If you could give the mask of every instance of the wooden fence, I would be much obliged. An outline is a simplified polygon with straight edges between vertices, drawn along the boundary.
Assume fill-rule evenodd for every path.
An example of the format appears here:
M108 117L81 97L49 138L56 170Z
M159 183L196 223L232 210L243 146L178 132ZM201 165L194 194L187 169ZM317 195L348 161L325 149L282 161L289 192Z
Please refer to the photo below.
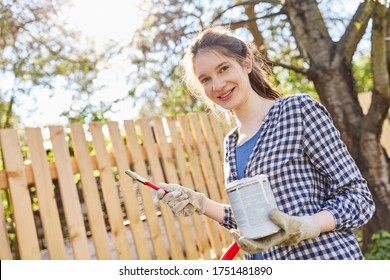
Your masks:
M0 188L3 204L0 208L0 259L176 259L218 259L232 241L229 233L215 222L205 216L175 217L167 206L160 203L151 189L141 186L125 175L124 170L131 169L154 182L179 183L205 193L216 201L227 202L223 181L222 158L223 137L230 127L203 113L184 116L133 120L127 120L122 123L110 122L106 125L96 122L87 125L74 124L69 127L53 126L44 129L36 128L27 128L22 131L11 129L0 130ZM390 156L390 126L385 122L382 137L382 143ZM360 94L359 98L365 113L371 100L369 94Z
M127 120L122 123L109 122L106 126L94 121L88 125L73 124L69 127L53 126L44 129L27 127L22 131L6 129L0 131L0 142L4 168L0 172L0 190L4 201L0 211L0 259L162 259L218 259L229 244L233 241L228 232L211 219L203 216L175 217L169 207L159 202L154 191L135 182L123 172L127 169L131 169L154 182L178 183L205 193L212 199L222 202L227 202L224 186L222 159L223 138L229 127L204 113L184 116L133 120Z

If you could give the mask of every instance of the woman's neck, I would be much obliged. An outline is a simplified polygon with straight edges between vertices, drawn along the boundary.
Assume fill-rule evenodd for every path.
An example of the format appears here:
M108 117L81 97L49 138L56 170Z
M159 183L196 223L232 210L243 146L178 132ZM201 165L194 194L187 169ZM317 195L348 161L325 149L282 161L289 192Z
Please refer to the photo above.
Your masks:
M250 98L238 109L234 111L235 115L238 120L240 124L239 131L239 143L243 143L255 134L259 129L264 119L275 102L275 100L266 99L256 94L257 95Z

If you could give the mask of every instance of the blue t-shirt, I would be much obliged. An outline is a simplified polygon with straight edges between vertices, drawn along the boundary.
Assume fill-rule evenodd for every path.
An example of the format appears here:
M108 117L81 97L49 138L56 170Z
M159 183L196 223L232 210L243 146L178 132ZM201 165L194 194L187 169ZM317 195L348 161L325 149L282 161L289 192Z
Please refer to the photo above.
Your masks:
M257 133L253 136L247 141L241 145L236 147L236 159L237 179L241 179L245 177L245 169L250 156L257 141L261 133L262 129L261 126Z
M240 146L236 147L236 163L237 175L238 179L241 179L245 177L245 169L248 161L255 145L261 133L262 129L261 126L257 133L253 136L247 141ZM261 253L258 253L254 254L254 259L257 260L262 260L264 259L262 254Z

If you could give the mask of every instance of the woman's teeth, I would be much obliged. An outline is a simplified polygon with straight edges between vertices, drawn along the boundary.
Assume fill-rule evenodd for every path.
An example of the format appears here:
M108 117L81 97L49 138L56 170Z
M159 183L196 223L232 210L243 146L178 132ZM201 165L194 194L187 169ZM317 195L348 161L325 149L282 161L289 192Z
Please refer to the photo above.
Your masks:
M223 99L224 98L228 96L232 91L231 89L230 91L225 94L220 96L219 98Z

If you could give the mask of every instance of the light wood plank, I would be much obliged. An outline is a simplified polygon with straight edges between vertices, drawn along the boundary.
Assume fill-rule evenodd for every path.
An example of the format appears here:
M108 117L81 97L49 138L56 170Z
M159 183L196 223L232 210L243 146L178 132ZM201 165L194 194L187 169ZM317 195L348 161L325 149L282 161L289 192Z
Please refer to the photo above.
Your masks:
M199 117L204 139L211 159L211 163L214 169L215 173L215 177L218 184L220 202L225 201L226 196L224 179L223 162L220 156L220 151L224 147L220 147L215 137L208 118L205 113L201 113L194 115Z
M225 135L220 123L213 117L209 115L207 115L215 138L216 139L216 143L219 147L219 150L220 158L223 162L224 154L224 139Z
M59 215L49 169L46 152L43 145L43 140L40 128L30 128L26 128L26 133L29 152L31 159L37 193L38 201L44 234L48 250L49 258L52 259L67 259L67 257L64 243L64 239L61 227Z
M96 155L98 165L100 173L101 185L108 216L111 230L113 237L118 259L132 259L129 241L127 237L126 230L123 221L123 216L118 195L118 190L114 179L108 152L107 153L104 136L102 132L102 124L98 122L92 122L89 126Z
M53 148L53 153L55 158L55 162L59 179L59 184L65 217L68 229L70 242L73 250L74 258L78 260L87 260L91 259L81 207L76 185L73 179L73 173L71 160L68 145L65 139L65 134L62 126L49 126L50 135Z
M153 134L152 135L151 127L149 123L149 119L144 118L139 120L139 124L141 129L143 144L146 149L147 159L150 166L153 179L156 183L165 181L161 167L157 149ZM160 202L160 207L163 219L165 225L165 229L172 257L172 259L184 259L183 250L182 252L181 244L178 244L177 240L177 234L174 216L169 206L165 204Z
M0 260L13 260L10 245L10 243L6 226L6 219L3 205L1 203L0 205ZM1 196L1 191L0 193L0 198Z
M191 174L190 170L187 166L187 161L185 157L185 150L183 144L180 139L176 125L176 120L172 117L167 117L167 124L169 128L170 136L173 147L171 150L174 155L176 159L178 172L179 174L181 184L189 188L194 189L194 185ZM210 244L208 238L206 234L206 229L203 222L201 217L198 215L191 216L193 224L197 239L198 249L201 258L206 259L211 259L210 250Z
M174 152L167 140L167 136L165 135L164 128L161 117L153 117L153 126L156 137L157 143L161 152L162 165L167 182L180 184L180 182L177 174L177 170L175 164ZM191 259L198 259L199 256L191 229L191 217L176 217L180 227L181 232L184 245L184 250L186 253L186 258Z
M13 129L4 129L0 131L0 139L8 180L13 208L13 213L16 225L16 230L19 252L21 259L41 259L37 232L31 205L31 199L27 183L22 154L17 131Z
M380 141L381 145L385 148L386 151L388 156L390 157L390 124L388 120L385 120L383 124L382 129ZM368 114L367 113L371 105L372 98L372 94L371 92L367 92L365 93L361 93L357 95L358 97L359 102L362 108L364 114Z
M145 260L151 260L151 255L148 246L143 223L140 217L140 212L138 208L138 204L135 191L133 187L133 180L123 172L127 169L129 169L129 164L127 156L127 151L122 139L119 127L117 122L108 122L108 126L115 159L118 167L119 182L128 218L130 221L130 226L138 257L138 259Z
M186 116L178 116L178 121L179 121L182 140L184 143L186 151L188 154L189 160L192 176L195 186L196 191L203 192L206 196L210 196L209 192L208 192L200 163L201 159L198 155L199 151L197 149L195 141L190 128L188 120ZM206 217L204 217L211 244L216 258L220 256L223 246L219 232L219 225L214 221Z
M110 250L108 237L102 208L97 184L93 174L94 173L94 169L91 158L89 154L88 146L82 125L78 124L73 124L70 126L71 130L71 138L73 145L75 154L76 164L77 164L81 179L83 196L86 206L88 220L96 253L97 260L107 260L112 259L112 254Z
M211 198L216 201L221 203L224 201L222 197L225 195L224 188L224 183L217 179L223 179L224 173L221 169L218 171L222 173L219 177L216 172L215 165L219 166L217 161L216 163L217 155L214 156L215 162L212 162L213 154L212 150L214 150L213 145L208 146L206 143L210 140L213 143L214 140L211 137L212 133L209 129L203 133L201 128L199 125L199 114L190 114L188 116L192 132L195 142L195 144L199 152L201 161L201 165L204 175L206 179L207 188ZM219 230L222 236L221 240L225 248L230 245L226 242L231 239L230 233L223 228L219 226ZM208 134L210 134L208 139L204 137ZM222 187L223 191L219 192Z
M162 232L159 221L157 215L155 206L152 195L152 191L149 187L145 186L139 185L139 190L142 201L143 210L144 210L149 231L150 238L153 246L155 258L162 260L167 260L169 257L167 252L167 248L163 238ZM148 178L148 173L146 167L146 159L145 161L143 150L139 142L134 122L131 120L124 120L124 128L125 126L127 148L133 160L133 168L136 173L143 177Z
M26 164L25 167L25 171L27 182L27 184L34 184L34 181L32 168L30 164ZM0 170L0 190L2 189L6 189L9 187L5 170ZM50 162L49 165L51 179L54 180L58 179L58 176L56 167L54 162ZM79 173L78 167L75 160L72 158L71 160L73 173ZM95 156L91 156L92 165L94 169L97 169L96 159ZM112 165L115 165L115 161L112 154L110 152L110 160Z
M207 147L206 142L204 138L199 125L199 121L196 114L189 114L187 117L189 121L191 129L194 142L194 146L198 150L200 157L200 162L201 166L206 182L210 196L210 198L218 202L221 202L221 197L217 188L218 184L215 176L215 172L210 158L210 154Z

